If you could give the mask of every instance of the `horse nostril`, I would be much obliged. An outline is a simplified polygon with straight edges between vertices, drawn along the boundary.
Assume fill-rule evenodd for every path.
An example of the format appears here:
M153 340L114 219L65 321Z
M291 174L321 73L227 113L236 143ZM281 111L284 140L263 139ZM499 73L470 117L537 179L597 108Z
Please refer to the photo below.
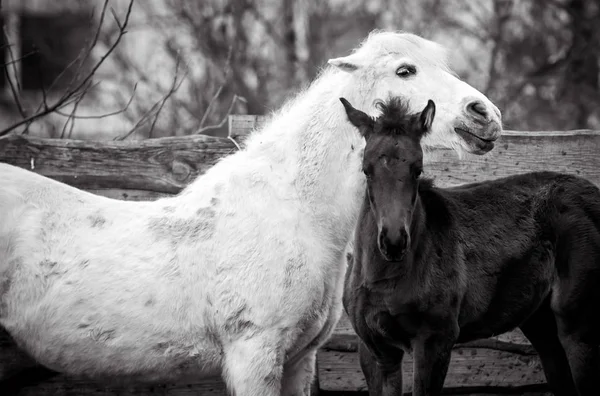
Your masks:
M407 249L408 248L409 240L409 236L406 230L405 229L401 229L400 232L399 244L398 245L399 249L403 251Z
M380 233L380 237L386 237L388 232L387 227L382 227Z
M469 103L467 106L467 111L468 113L476 118L487 120L488 116L488 113L486 107L484 103L480 101L476 101Z
M386 243L386 237L383 231L384 230L382 230L379 235L379 242L380 248L384 249L385 251Z

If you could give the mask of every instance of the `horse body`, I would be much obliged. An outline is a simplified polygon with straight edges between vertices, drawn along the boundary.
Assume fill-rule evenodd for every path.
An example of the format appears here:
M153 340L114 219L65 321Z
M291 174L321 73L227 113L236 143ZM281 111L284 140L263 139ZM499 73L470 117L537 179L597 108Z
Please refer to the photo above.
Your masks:
M185 269L179 266L187 264L177 256L195 253L179 251L171 245L176 237L164 238L169 229L168 219L174 218L159 201L137 204L130 202L109 200L7 165L0 165L4 177L26 178L32 182L19 192L15 191L18 183L12 184L21 213L7 233L0 234L0 240L13 242L0 258L3 278L8 280L2 294L2 309L0 322L20 345L42 364L57 371L96 377L116 375L151 380L176 374L185 368L185 363L199 354L206 356L220 356L208 334L210 313L205 298L204 282L198 282L198 268L189 264ZM147 217L154 212L157 217Z
M122 202L89 194L9 165L0 166L0 184L9 186L10 194L0 196L0 219L12 219L0 229L0 271L4 281L0 286L0 322L21 347L46 366L67 374L154 381L220 373L234 393L244 395L307 395L313 375L316 352L332 332L342 311L341 298L345 269L344 252L353 231L363 197L365 180L360 170L364 139L347 122L337 99L342 93L371 108L374 100L405 89L417 104L428 91L445 103L446 118L435 124L430 144L482 154L490 150L501 129L499 112L485 97L449 73L436 44L408 34L375 33L351 56L335 59L311 87L283 107L262 129L251 134L244 149L221 160L177 195L152 202ZM411 61L409 76L397 74L395 70L405 69ZM487 111L473 113L471 101ZM455 88L440 91L440 82ZM473 135L465 138L464 127Z
M284 351L293 356L318 337L330 316L329 308L341 267L326 265L332 258L339 257L351 230L352 217L336 223L330 215L329 223L313 233L316 210L312 210L307 196L278 190L287 176L283 168L278 172L263 172L259 167L240 167L231 163L230 183L220 181L212 186L210 169L200 190L192 186L178 197L139 204L100 197L36 175L32 184L18 202L27 204L6 238L28 242L15 245L9 255L1 258L8 268L2 273L11 283L2 296L7 303L0 322L40 363L57 371L96 377L125 377L137 380L160 381L203 372L210 376L222 362L223 346L227 341L252 334L263 328L277 328L285 342ZM4 176L14 174L14 180L31 177L28 171L1 164ZM263 225L249 235L239 235L240 222ZM257 256L271 258L250 268L245 263ZM335 199L329 203L343 208L350 205ZM254 196L249 196L244 184L255 186ZM199 357L213 367L198 366ZM230 211L242 202L245 210ZM270 216L266 215L273 206L279 209ZM269 298L272 293L283 296L279 299ZM345 227L347 234L334 233ZM214 234L223 239L215 244ZM353 199L351 194L339 198Z
M597 375L600 371L600 320L596 314L600 300L600 189L581 177L551 172L537 172L445 189L435 188L429 180L419 180L418 172L408 179L406 170L420 167L419 131L384 134L366 140L365 171L370 172L369 193L365 199L358 222L353 260L345 287L344 306L361 341L359 349L361 363L371 394L402 395L401 361L406 351L413 353L415 365L413 393L417 395L440 395L454 344L492 336L520 327L538 351L550 385L557 395L597 395L600 391ZM402 251L390 247L388 227L406 228L408 243L394 242ZM387 190L383 195L384 168L398 178L396 191ZM391 159L396 154L396 162L378 160L382 155Z

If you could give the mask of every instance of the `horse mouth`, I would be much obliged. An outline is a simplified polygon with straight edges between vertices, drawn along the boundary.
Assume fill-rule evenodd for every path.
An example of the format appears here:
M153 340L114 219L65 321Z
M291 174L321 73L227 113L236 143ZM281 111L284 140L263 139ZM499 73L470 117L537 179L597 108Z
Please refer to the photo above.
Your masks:
M478 154L484 154L490 151L494 148L494 143L498 138L487 139L481 137L470 131L466 129L456 127L454 130L467 144L471 153Z
M389 253L383 249L379 248L379 251L382 258L387 262L398 262L402 261L405 255L405 251L395 254L391 254Z

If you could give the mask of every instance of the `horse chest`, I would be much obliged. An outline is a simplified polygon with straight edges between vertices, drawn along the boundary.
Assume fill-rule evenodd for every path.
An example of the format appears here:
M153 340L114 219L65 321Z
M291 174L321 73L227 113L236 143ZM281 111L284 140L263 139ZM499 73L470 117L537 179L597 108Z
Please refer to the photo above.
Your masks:
M411 342L417 335L420 329L426 321L424 315L415 304L407 304L390 310L383 297L365 290L356 295L353 307L348 313L357 334L366 342L375 345L393 344L406 351L411 351Z

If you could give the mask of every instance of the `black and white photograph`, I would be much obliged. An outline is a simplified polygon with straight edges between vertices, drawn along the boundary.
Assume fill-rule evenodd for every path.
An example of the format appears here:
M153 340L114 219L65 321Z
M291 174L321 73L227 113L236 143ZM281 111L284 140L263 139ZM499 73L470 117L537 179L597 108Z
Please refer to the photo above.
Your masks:
M600 0L0 0L0 396L600 396Z

